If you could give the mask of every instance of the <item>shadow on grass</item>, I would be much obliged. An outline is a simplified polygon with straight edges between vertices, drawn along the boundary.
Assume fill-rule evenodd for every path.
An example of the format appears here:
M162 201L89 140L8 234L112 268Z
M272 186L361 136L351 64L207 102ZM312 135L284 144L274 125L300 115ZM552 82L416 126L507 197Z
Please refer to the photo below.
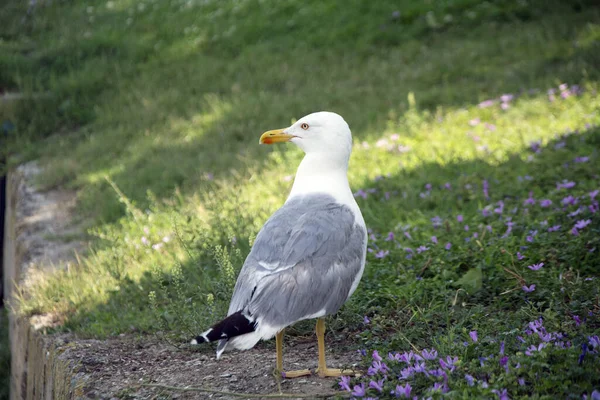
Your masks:
M464 313L468 314L471 307L488 307L485 312L512 313L523 304L519 295L499 296L502 291L515 286L514 278L506 274L497 266L507 262L506 248L511 254L527 246L555 272L585 276L596 274L600 259L600 253L591 248L600 245L599 239L586 230L587 244L574 241L567 228L576 221L558 212L551 224L562 224L564 233L546 243L530 244L525 242L526 231L541 223L532 215L505 240L500 237L506 228L505 222L529 217L527 213L515 215L507 208L504 219L492 218L485 222L480 216L485 205L504 201L519 205L533 192L538 200L557 190L556 182L564 179L576 181L579 190L593 191L600 186L597 173L599 169L600 129L594 128L588 131L571 133L548 143L532 163L516 155L500 165L492 165L481 159L442 166L434 163L425 164L412 171L405 171L376 182L365 182L363 187L377 189L367 200L358 199L367 224L378 237L385 237L388 231L401 231L403 226L430 226L431 218L440 215L446 220L454 219L456 214L465 214L465 221L478 221L479 227L470 227L476 230L497 222L491 241L484 242L485 249L472 248L438 260L410 259L404 257L404 249L397 250L392 262L369 257L366 271L359 289L346 308L352 317L345 316L345 324L368 312L397 315L398 323L408 323L412 316L401 311L415 304L424 307L439 303L444 306L433 313L437 317L427 321L428 329L441 332L448 327L448 316L444 312L456 294L456 283L470 269L479 268L484 272L480 290L465 296L468 300ZM207 309L190 309L192 302L203 304L207 286L206 279L219 279L219 268L214 259L199 259L182 264L183 280L173 287L173 276L169 274L155 275L147 273L138 280L124 280L119 283L119 290L113 291L105 303L92 310L76 313L67 322L67 327L77 330L91 321L100 326L106 317L106 323L116 332L104 332L108 335L133 329L137 332L152 332L157 330L157 321L150 310L147 299L149 291L157 291L161 318L166 328L174 330L182 341L189 333L178 318L192 318L180 315L194 312L206 315ZM427 229L410 230L413 238L401 247L414 247L431 242ZM215 303L220 305L212 317L216 322L224 311L223 305L228 304L230 294L227 289L215 291ZM417 270L425 288L414 293L414 275L410 282L402 281L410 270ZM413 331L404 333L421 347L433 344ZM432 183L436 195L431 198L416 195L428 183ZM483 179L489 182L491 200L483 201L481 193ZM588 164L572 164L573 157L586 154L591 158ZM455 231L448 239L459 247L464 235ZM439 230L441 246L443 236L449 233L447 224ZM300 327L299 332L307 333L313 328L308 325ZM249 238L239 237L237 243L247 243ZM452 185L452 191L443 189L445 182ZM596 219L590 231L600 228ZM162 295L161 284L166 288L168 294ZM235 263L236 272L241 266L241 260ZM377 246L372 240L370 246L377 252ZM243 247L243 257L250 250ZM176 293L183 287L183 296ZM393 194L387 200L385 192ZM202 243L191 243L193 253L193 247ZM567 304L572 300L565 298Z

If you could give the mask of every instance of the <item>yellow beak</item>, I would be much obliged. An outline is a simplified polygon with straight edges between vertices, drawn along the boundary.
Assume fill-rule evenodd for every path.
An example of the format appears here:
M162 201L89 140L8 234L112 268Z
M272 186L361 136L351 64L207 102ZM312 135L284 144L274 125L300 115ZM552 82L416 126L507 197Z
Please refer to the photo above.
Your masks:
M259 140L259 144L269 144L285 142L290 140L295 136L284 133L284 129L279 129L275 130L271 130L266 132L262 134Z

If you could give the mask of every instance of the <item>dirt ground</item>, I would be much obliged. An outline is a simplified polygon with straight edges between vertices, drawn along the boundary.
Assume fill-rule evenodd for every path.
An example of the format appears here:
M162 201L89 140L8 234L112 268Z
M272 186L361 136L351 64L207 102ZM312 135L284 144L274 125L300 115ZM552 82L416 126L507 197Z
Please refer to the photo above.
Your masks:
M284 346L284 369L289 370L310 368L314 375L293 379L281 379L274 373L275 359L274 343L261 343L253 349L241 352L237 351L225 353L220 360L216 361L214 345L183 345L178 348L156 337L131 337L127 336L106 340L76 340L68 334L55 338L61 358L69 360L75 367L75 372L86 382L83 388L84 398L95 399L223 399L266 398L279 393L298 394L297 398L316 398L322 395L339 393L338 378L320 378L314 374L317 364L317 351L316 338L286 338ZM357 352L344 346L341 337L337 343L329 338L326 345L328 366L332 368L351 368L359 365L361 357ZM187 392L155 387L143 386L139 384L154 384L178 387L195 386L215 392ZM235 392L227 394L216 392ZM245 394L254 395L249 398Z

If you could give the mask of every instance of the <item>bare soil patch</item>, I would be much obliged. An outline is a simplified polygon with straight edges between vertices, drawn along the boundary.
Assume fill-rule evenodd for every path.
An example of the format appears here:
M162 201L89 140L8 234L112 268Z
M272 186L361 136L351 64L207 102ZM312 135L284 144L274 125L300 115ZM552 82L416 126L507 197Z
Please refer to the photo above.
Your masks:
M243 394L266 395L276 394L280 392L298 394L298 398L314 398L322 394L334 393L339 390L336 378L320 378L316 375L293 379L281 379L274 373L275 359L274 343L262 343L250 350L225 353L220 360L216 360L214 346L207 345L193 346L182 345L178 348L155 337L138 337L126 336L105 340L78 340L69 335L62 335L54 339L62 358L69 360L74 366L75 373L81 377L85 383L83 390L84 398L95 399L215 399L246 398ZM314 371L317 366L317 347L316 338L287 338L284 347L284 368L288 370L308 368ZM337 343L327 339L327 356L328 366L334 368L347 368L357 366L361 358L360 354L344 345L341 337ZM209 389L215 392L182 392L163 388L140 386L140 384L155 384L180 387L192 386ZM234 392L243 395L239 397L216 392Z

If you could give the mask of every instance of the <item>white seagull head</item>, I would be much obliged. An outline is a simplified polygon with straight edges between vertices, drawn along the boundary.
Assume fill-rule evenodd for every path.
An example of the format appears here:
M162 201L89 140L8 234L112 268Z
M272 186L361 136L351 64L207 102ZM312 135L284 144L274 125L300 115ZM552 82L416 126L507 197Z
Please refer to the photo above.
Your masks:
M260 139L260 144L270 144L284 142L291 142L298 146L308 155L323 155L331 160L339 159L347 164L352 148L352 138L350 128L344 119L339 115L335 113L322 111L310 114L303 117L289 127L265 132Z

